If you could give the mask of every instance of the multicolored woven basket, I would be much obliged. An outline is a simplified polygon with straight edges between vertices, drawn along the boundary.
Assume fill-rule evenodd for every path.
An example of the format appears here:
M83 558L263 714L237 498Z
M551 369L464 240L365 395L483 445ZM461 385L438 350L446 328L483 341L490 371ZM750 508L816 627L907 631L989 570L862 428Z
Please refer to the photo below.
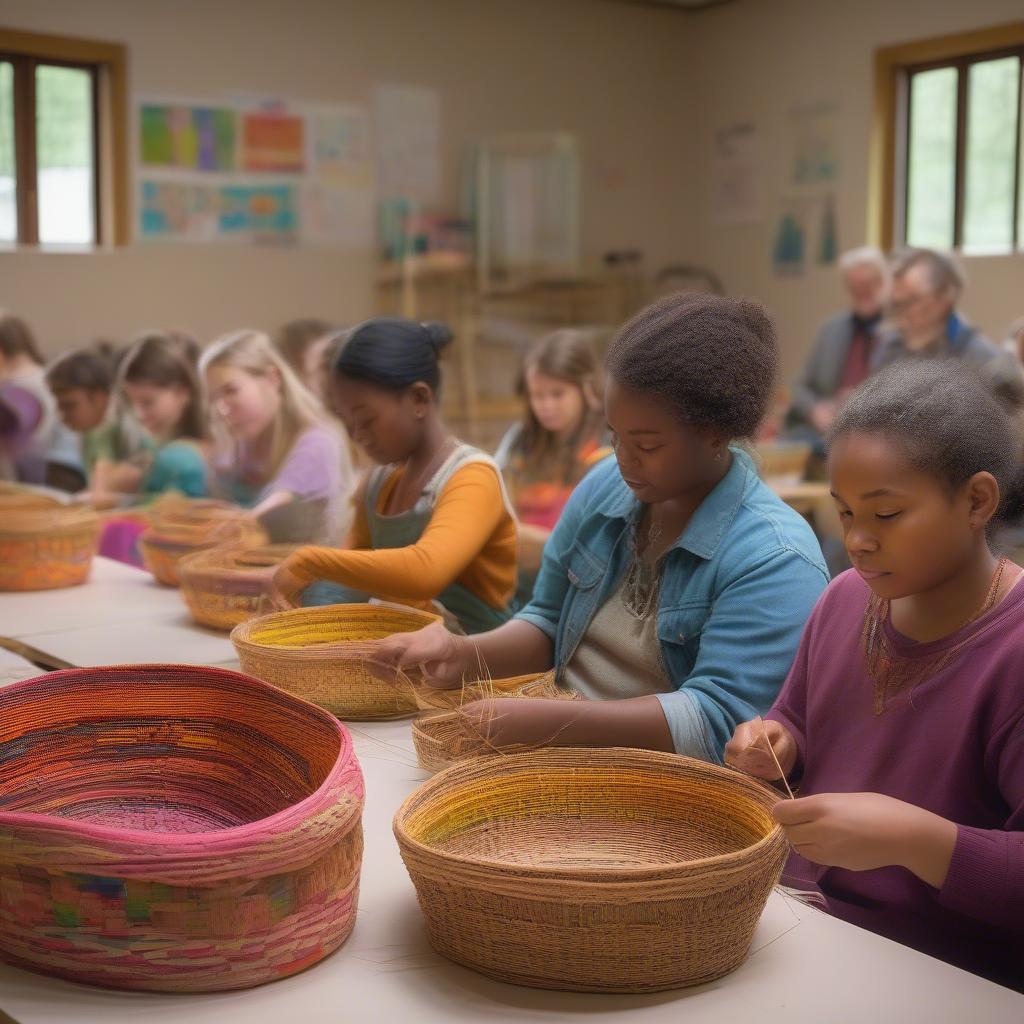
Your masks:
M239 549L214 549L189 555L182 559L178 568L182 594L194 619L198 624L219 630L229 630L261 613L260 607L275 569L299 545L268 545L263 547Z
M418 710L412 687L406 681L385 682L368 669L381 640L393 634L417 630L440 620L435 614L370 604L343 604L287 610L253 619L236 627L230 635L244 671L316 703L343 719L361 720L405 717Z
M363 781L347 730L323 710L239 673L196 667L150 665L62 671L11 685L0 696L0 960L71 980L120 988L193 992L250 987L293 974L326 957L346 940L355 921L362 847Z
M487 680L466 684L462 689L440 690L417 687L414 694L421 708L445 708L449 710L427 710L412 723L411 732L419 766L428 771L438 772L460 761L495 752L488 742L485 733L461 710L462 705L486 698L528 698L570 701L581 700L578 692L556 685L554 670L540 675L529 675L500 680Z
M0 590L15 591L31 591L74 586L84 583L88 577L98 541L100 525L96 512L83 506L43 505L24 505L12 508L0 502Z
M171 586L179 586L178 564L185 556L199 551L225 547L251 548L267 544L267 535L246 510L207 500L189 502L181 498L154 508L151 514L151 525L139 538L139 550L144 564L159 582Z
M462 762L427 781L400 807L393 829L425 915L431 943L444 956L500 980L535 987L600 992L649 992L709 982L737 968L746 957L758 921L788 853L787 841L770 813L778 795L758 783L725 768L670 754L628 749L552 748Z

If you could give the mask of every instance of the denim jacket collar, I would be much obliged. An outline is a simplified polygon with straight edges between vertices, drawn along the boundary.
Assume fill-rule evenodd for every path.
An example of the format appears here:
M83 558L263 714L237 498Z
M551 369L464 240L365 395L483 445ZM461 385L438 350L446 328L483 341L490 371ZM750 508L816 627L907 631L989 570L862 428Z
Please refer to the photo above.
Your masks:
M672 547L684 549L705 560L712 559L734 519L746 492L751 474L757 476L751 457L741 449L729 447L733 458L729 471L697 508L685 529ZM620 486L596 509L597 513L607 518L632 522L639 513L641 505L623 481Z

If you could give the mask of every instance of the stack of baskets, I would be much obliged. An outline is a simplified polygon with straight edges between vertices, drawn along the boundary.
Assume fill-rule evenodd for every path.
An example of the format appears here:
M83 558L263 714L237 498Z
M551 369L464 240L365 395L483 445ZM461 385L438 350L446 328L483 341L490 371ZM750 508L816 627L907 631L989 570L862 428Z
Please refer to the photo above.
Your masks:
M381 640L395 633L413 631L440 620L438 616L416 610L367 604L347 604L295 609L259 617L235 627L230 636L244 671L318 704L343 719L361 720L405 717L418 710L412 688L406 680L383 680L370 671L369 665Z
M70 980L131 989L198 992L247 987L295 974L341 946L354 926L362 849L363 781L347 730L323 710L239 673L183 666L124 666L57 672L0 689L0 959Z
M499 680L484 680L467 684L459 689L443 690L418 687L415 692L417 703L424 712L412 725L412 737L419 765L427 771L436 772L464 760L493 752L484 728L461 709L463 705L486 698L534 698L565 701L580 701L580 695L572 690L557 686L553 670L540 675L528 675Z
M264 547L243 549L221 548L197 552L182 559L178 569L183 596L195 621L201 625L220 630L229 630L264 611L260 606L276 567L292 552L297 550L298 545L269 545Z
M250 548L266 544L268 540L263 530L246 510L212 501L189 501L180 499L154 506L150 514L150 525L139 539L139 549L145 566L159 582L172 586L179 586L178 564L185 556L199 551L222 547Z
M84 583L88 577L97 545L100 526L96 512L82 506L65 506L39 495L6 494L0 498L0 590L29 591L75 586Z
M786 838L770 812L779 796L759 783L721 767L664 753L624 749L550 749L466 761L428 780L400 807L393 828L426 918L431 943L442 955L500 980L535 987L602 992L650 992L713 981L736 968L746 959L757 922L788 853Z

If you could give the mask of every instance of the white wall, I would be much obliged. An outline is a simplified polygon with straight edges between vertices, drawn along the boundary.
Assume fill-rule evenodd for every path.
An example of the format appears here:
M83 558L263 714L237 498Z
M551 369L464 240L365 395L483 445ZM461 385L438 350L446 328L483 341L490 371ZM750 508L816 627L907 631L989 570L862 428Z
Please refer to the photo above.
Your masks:
M694 233L689 240L693 257L719 270L728 290L764 301L779 322L786 372L794 373L820 319L840 308L842 294L836 274L830 269L812 269L805 277L776 278L771 265L772 243L778 215L776 200L785 187L789 111L796 106L822 101L838 104L842 169L836 195L840 248L862 245L866 237L868 153L873 92L873 54L877 48L955 32L968 31L1024 18L1022 0L791 0L740 0L705 12L699 17L695 66L697 133L694 147L698 155L688 172L701 201L695 205ZM706 197L710 195L710 147L717 127L752 120L761 129L764 214L760 223L747 226L714 226ZM970 280L963 311L993 337L1001 339L1009 323L1024 312L1024 256L969 259L964 262Z
M442 93L444 187L448 202L455 205L459 159L466 143L486 134L508 131L566 130L577 134L583 155L582 238L585 257L593 263L609 248L642 246L655 266L681 255L688 228L688 190L683 160L690 100L675 84L690 61L690 20L676 11L589 0L150 0L3 0L0 23L6 27L123 42L129 47L132 92L208 97L237 91L305 100L368 101L378 83L395 82L433 86ZM0 306L19 310L35 325L45 348L51 353L100 334L123 339L143 327L173 323L205 338L240 325L274 328L289 317L315 315L349 323L371 313L374 253L319 249L147 244L95 255L32 252L0 253Z

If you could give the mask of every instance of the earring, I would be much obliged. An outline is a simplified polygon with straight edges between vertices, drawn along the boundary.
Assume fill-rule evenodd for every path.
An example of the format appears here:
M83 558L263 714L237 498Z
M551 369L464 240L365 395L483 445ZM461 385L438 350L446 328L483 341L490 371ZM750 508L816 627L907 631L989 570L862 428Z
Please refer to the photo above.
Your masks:
M719 448L715 455L715 460L719 462L722 458L722 452Z

